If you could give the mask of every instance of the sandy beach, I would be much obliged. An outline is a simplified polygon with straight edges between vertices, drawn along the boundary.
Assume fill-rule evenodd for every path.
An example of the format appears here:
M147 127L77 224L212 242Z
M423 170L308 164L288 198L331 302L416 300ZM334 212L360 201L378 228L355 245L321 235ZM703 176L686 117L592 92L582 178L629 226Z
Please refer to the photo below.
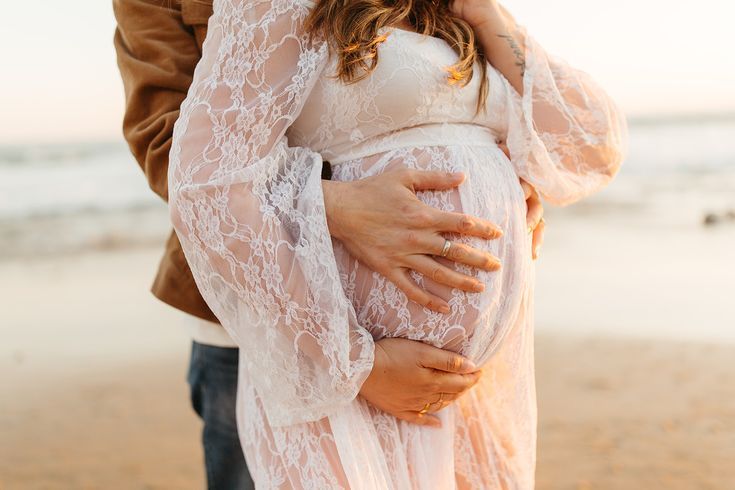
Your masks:
M0 287L5 293L0 334L4 340L0 345L0 489L194 489L204 487L198 421L188 405L185 377L189 342L178 312L158 302L146 291L158 260L159 249L145 247L0 263ZM735 482L735 377L735 345L725 342L679 342L573 332L561 332L540 327L536 347L540 420L538 474L538 489L730 489ZM555 256L553 239L547 254Z

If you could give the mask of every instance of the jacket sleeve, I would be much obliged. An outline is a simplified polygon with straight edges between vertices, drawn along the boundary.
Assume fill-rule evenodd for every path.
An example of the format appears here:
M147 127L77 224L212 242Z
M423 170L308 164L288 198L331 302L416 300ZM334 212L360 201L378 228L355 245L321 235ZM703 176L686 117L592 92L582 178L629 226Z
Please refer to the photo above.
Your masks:
M526 68L523 78L523 93L522 97L503 76L506 99L508 131L506 143L510 152L511 161L518 175L533 185L547 201L558 205L570 204L602 188L615 176L627 152L627 124L623 112L606 92L586 73L571 66L565 61L546 52L536 40L522 27L517 27L524 39Z
M202 295L238 345L270 423L275 426L321 419L354 399L373 366L373 338L358 325L353 308L342 288L325 217L321 181L322 156L308 148L290 146L284 133L297 116L327 62L327 43L308 37L302 26L311 6L304 0L216 0L201 60L175 126L169 173L171 218Z
M180 2L153 0L113 0L113 8L117 21L114 42L119 67L124 85L126 101L123 129L124 135L134 156L145 173L151 189L164 199L168 200L168 185L167 180L168 160L174 124L179 115L179 108L187 93L200 54L194 34L182 21Z

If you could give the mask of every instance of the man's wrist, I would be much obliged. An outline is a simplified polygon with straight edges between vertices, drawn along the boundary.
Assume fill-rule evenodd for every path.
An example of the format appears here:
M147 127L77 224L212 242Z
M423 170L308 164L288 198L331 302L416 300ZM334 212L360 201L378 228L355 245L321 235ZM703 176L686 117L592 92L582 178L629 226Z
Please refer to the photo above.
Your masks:
M322 186L324 199L325 213L327 221L327 225L331 236L336 239L340 239L340 232L339 221L336 217L340 211L343 197L343 191L344 183L330 180L322 180Z

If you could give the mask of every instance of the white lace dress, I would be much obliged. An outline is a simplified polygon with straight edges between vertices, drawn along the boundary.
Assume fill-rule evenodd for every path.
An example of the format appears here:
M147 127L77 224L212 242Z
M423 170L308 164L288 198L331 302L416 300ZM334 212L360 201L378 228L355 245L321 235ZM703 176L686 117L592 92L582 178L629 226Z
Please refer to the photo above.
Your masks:
M531 183L552 203L570 203L608 183L622 160L626 135L625 120L613 102L587 75L548 54L527 34L523 98L494 67L488 65L489 93L486 112L475 117L480 71L466 87L448 84L446 68L458 58L444 41L403 30L383 29L388 38L380 45L378 67L367 79L347 86L334 77L336 61L324 40L308 38L302 25L312 5L305 0L216 0L202 59L176 125L169 172L171 216L198 286L209 305L240 348L238 427L247 462L259 488L444 489L530 489L534 479L536 416L533 364L532 295L533 271L520 176ZM415 273L414 279L449 302L451 314L438 314L412 303L390 282L356 262L327 232L320 176L323 160L332 162L335 180L353 180L403 167L464 172L468 179L454 192L421 192L420 198L435 207L478 215L499 224L505 235L491 242L464 237L450 238L491 250L504 264L500 272L483 272L447 263L479 278L486 286L484 293L467 293L442 287ZM377 410L356 395L372 366L374 340L387 336L407 337L459 352L485 367L481 383L440 413L442 429L414 426ZM510 161L497 146L499 139L508 142Z

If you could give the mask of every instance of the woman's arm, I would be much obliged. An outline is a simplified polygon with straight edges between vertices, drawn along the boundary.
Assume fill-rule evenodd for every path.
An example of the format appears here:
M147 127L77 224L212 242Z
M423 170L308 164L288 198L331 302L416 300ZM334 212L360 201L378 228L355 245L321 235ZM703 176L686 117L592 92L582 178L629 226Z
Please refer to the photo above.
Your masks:
M194 79L175 126L169 168L169 194L171 218L202 295L243 352L260 399L273 426L320 419L354 399L373 366L373 338L357 324L353 307L343 292L327 226L322 189L320 155L306 148L289 146L284 131L295 120L327 61L327 43L309 38L302 26L311 6L304 0L282 1L259 0L216 0L202 57L194 74Z
M506 93L507 144L511 161L519 176L531 184L547 200L560 205L571 203L599 189L609 182L619 169L627 149L627 126L623 112L601 87L586 73L571 66L563 60L548 53L513 18L496 0L454 0L453 11L473 26L490 63L499 74Z

